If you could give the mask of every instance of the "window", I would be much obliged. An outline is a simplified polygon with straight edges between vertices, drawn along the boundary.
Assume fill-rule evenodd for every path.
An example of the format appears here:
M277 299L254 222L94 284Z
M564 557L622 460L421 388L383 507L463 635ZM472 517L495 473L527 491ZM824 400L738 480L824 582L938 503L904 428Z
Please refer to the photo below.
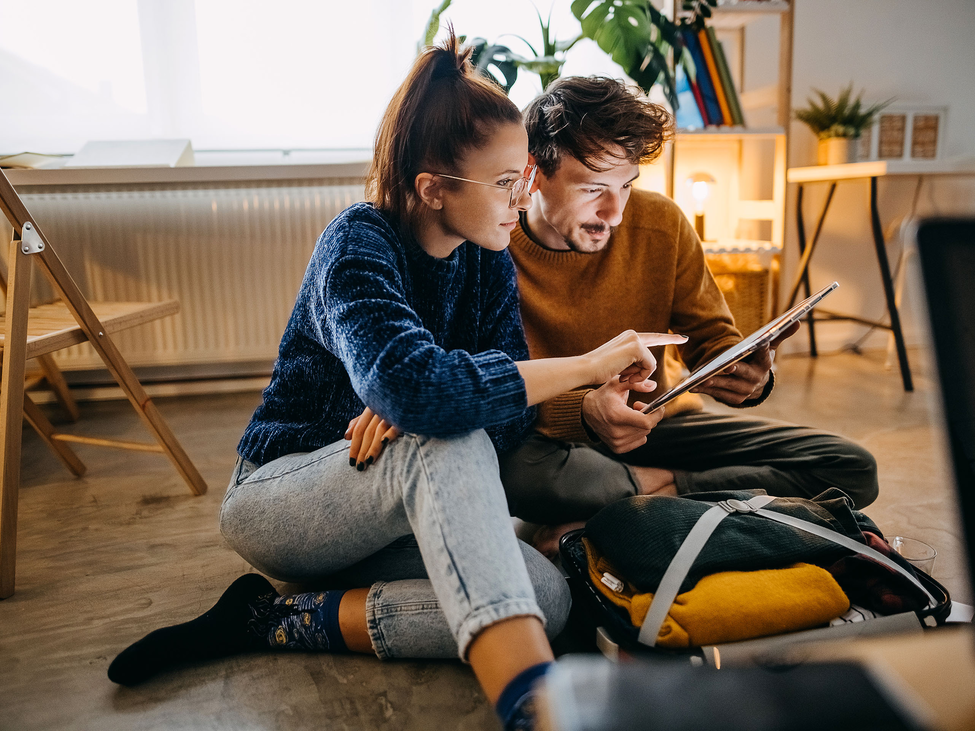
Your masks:
M369 150L383 109L413 60L435 0L84 0L0 0L0 154L23 152L75 153L86 141L189 137L196 150L336 148ZM452 21L458 35L481 36L530 56L521 36L535 44L540 36L535 8L529 0L455 0L441 20ZM617 73L607 57L585 41L571 51L564 73ZM552 27L560 39L574 37L580 28L564 2L553 10ZM537 76L523 71L510 95L521 108L541 89Z

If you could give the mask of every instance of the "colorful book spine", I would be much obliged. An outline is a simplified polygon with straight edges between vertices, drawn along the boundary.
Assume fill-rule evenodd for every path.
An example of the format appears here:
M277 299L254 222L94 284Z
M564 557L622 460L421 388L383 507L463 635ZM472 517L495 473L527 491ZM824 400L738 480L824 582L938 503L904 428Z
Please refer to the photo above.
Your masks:
M696 75L696 69L694 66L693 57L688 64L684 59L676 66L680 70L690 89L700 117L702 122L702 128L709 125L706 109L700 89L695 77ZM691 50L688 48L688 56Z
M703 126L707 127L709 123L706 116L706 109L700 89L696 81L690 82L692 92L703 122Z
M705 125L696 99L684 68L678 64L675 73L675 83L677 95L678 106L675 112L675 118L678 129L703 129Z
M688 49L694 62L696 72L695 81L700 93L705 111L704 118L708 125L722 125L723 117L707 67L697 34L689 26L681 29L685 45Z
M745 125L738 94L732 78L726 56L724 52L723 45L717 37L713 28L708 26L707 31L718 72L730 111L733 125L741 126Z
M722 118L724 125L731 126L733 122L730 110L715 60L712 48L710 36L706 28L698 31L698 38L700 42L707 69L714 87Z

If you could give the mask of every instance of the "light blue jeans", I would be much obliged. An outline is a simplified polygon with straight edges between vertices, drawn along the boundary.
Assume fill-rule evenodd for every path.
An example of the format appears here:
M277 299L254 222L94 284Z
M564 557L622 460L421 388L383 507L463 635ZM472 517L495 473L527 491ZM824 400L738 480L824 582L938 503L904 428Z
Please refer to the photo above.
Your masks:
M340 441L311 453L287 455L260 467L239 458L221 509L220 528L229 545L260 572L287 582L310 582L337 575L345 585L370 586L366 602L367 622L373 647L380 658L466 658L470 642L482 629L513 616L536 616L544 622L550 639L564 627L571 601L566 582L554 565L515 537L502 486L495 448L483 429L446 440L404 433L387 446L377 462L361 472L349 465L348 442Z

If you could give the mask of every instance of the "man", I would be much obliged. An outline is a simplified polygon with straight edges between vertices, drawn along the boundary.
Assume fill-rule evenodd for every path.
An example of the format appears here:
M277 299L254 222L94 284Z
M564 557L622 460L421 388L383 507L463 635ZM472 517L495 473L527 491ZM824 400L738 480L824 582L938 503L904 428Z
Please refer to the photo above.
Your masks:
M538 168L533 205L512 233L510 251L516 264L525 331L532 358L569 356L587 352L625 328L646 332L674 332L688 336L678 355L691 371L742 339L730 312L705 263L703 251L693 229L674 202L659 194L632 189L641 164L655 159L672 132L670 114L611 79L570 77L556 80L525 112L530 152ZM540 406L537 433L522 447L502 457L502 473L512 514L532 523L553 525L585 520L606 504L626 496L653 494L677 495L712 490L761 488L773 495L811 497L834 485L846 491L859 509L875 500L878 492L876 462L866 450L837 435L749 416L707 413L698 394L685 394L651 415L640 412L654 383L635 386L611 382L567 394ZM773 343L695 389L725 404L744 408L762 403L772 390ZM681 364L668 352L657 352L656 392L662 393L681 378ZM533 542L551 553L553 535L538 534Z

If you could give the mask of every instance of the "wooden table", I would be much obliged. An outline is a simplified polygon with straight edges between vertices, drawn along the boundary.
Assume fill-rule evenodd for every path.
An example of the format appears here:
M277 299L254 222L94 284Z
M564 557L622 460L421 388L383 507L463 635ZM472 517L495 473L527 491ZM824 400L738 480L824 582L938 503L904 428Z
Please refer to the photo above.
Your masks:
M787 171L788 182L797 184L796 219L799 247L801 256L795 279L784 309L793 306L801 285L807 297L811 292L808 271L810 261L818 243L824 220L839 182L853 180L870 179L869 212L875 249L886 301L889 322L874 321L850 315L843 315L817 308L817 318L810 314L807 319L810 342L810 352L813 357L817 355L814 321L819 320L848 320L871 326L890 330L893 335L905 391L913 391L913 385L884 237L878 211L877 178L889 176L916 176L922 180L928 176L961 175L975 175L975 159L925 161L877 161L792 168ZM808 240L803 214L803 200L804 186L811 183L829 183L828 193L815 225L812 237Z

